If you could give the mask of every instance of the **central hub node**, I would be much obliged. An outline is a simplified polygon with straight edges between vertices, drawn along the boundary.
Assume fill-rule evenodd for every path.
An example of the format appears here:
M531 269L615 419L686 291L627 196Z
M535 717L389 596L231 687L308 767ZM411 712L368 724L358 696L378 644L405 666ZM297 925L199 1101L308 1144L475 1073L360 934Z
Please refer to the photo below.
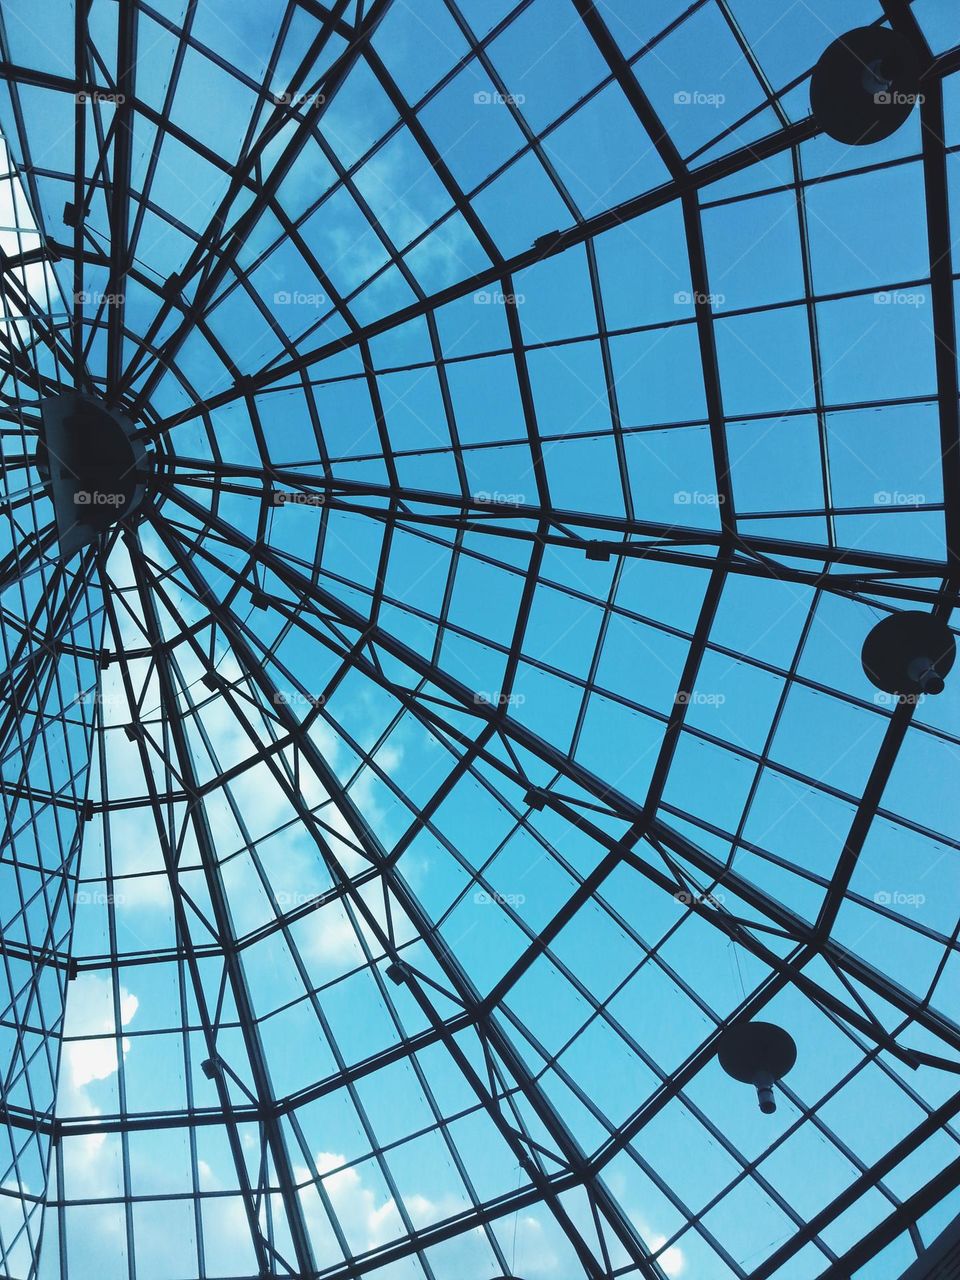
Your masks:
M112 525L134 513L142 501L148 472L149 458L141 443L135 439L133 423L123 414L82 393L67 393L40 402L41 423L36 465L51 494L62 556L68 558L95 540Z

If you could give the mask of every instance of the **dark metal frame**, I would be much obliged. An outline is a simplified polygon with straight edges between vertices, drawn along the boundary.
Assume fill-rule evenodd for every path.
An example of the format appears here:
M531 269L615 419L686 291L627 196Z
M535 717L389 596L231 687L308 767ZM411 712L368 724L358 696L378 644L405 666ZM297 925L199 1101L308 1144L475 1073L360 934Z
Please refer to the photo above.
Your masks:
M680 153L634 75L635 63L666 35L627 59L593 0L571 2L610 75L541 135L509 100L511 115L568 208L571 227L507 258L500 253L473 208L474 192L461 191L419 118L419 110L471 60L506 94L488 47L530 4L524 0L479 42L453 0L444 1L469 50L419 104L408 103L378 54L374 36L392 0L289 0L281 31L301 8L319 21L288 88L307 108L270 101L266 88L231 68L259 98L259 131L251 122L238 161L216 155L170 121L171 102L187 48L222 62L193 35L194 3L180 28L141 0L120 5L115 77L92 46L84 2L77 5L74 79L13 63L0 20L0 75L9 87L24 178L37 210L40 203L19 87L122 95L110 123L94 102L95 173L84 173L89 113L76 104L73 243L44 234L44 248L4 261L3 304L27 315L58 370L51 379L13 325L0 336L2 365L33 395L79 384L136 413L158 456L156 486L144 518L169 560L155 565L135 527L123 537L134 575L141 646L121 645L123 594L114 590L107 546L67 570L54 562L45 636L36 637L39 607L7 660L4 743L61 658L101 662L101 650L68 639L72 614L91 587L103 587L104 653L119 664L130 708L144 698L130 663L147 657L159 681L166 715L131 726L148 793L134 802L52 793L26 776L29 755L43 740L35 725L19 781L1 783L5 802L21 801L102 823L108 868L110 811L135 804L152 810L176 916L176 950L143 952L135 963L176 960L182 989L191 986L219 1105L138 1116L127 1112L120 1056L120 1113L91 1119L54 1119L48 1109L0 1105L9 1133L33 1131L52 1141L61 1186L60 1142L89 1133L119 1133L177 1126L191 1129L195 1211L201 1239L195 1127L226 1127L260 1274L355 1277L386 1261L414 1255L431 1280L430 1246L479 1226L504 1273L509 1263L492 1225L525 1206L543 1204L569 1240L584 1276L664 1276L658 1259L683 1233L651 1250L602 1177L625 1150L741 1280L766 1280L812 1241L830 1262L823 1279L849 1275L960 1182L956 1160L902 1205L882 1180L942 1125L953 1137L960 1092L934 1109L890 1065L960 1071L960 1027L831 938L866 837L883 808L883 793L908 732L949 736L916 721L907 702L887 712L884 737L863 793L852 797L776 764L769 749L739 752L760 773L773 770L845 801L854 814L832 878L805 877L824 892L811 925L732 868L737 848L784 867L777 853L681 812L663 797L682 734L725 745L686 719L705 654L729 574L800 585L812 593L805 634L825 593L875 607L923 607L949 620L960 586L960 411L942 80L960 66L960 47L934 59L907 0L883 0L886 17L924 51L923 152L944 485L945 561L849 549L837 540L825 437L828 405L824 400L804 198L809 185L800 148L817 133L813 119L792 122L768 83L725 0L715 2L779 121L776 132L707 161ZM828 535L822 545L753 534L734 502L701 216L711 185L789 152L798 211ZM704 585L698 620L689 634L634 614L632 619L681 637L688 649L670 714L618 699L665 726L648 791L640 804L526 727L508 708L522 661L552 671L523 652L525 635L549 551L625 564L634 557L700 569ZM787 987L801 992L926 1112L922 1124L872 1167L861 1163L852 1185L807 1224L696 1105L687 1087L711 1060L728 1022L754 1016ZM637 430L622 423L594 244L599 234L676 200L682 210L695 303L692 320L699 345L720 514L717 528L688 528L647 520L630 502L624 441ZM356 1084L397 1060L413 1067L473 1208L427 1230L415 1229L371 1125L366 1135L404 1223L404 1239L360 1257L337 1227L345 1264L318 1271L293 1161L303 1160L334 1224L337 1220L296 1115L305 1102ZM601 855L587 875L550 850L576 887L537 931L506 903L499 904L526 938L524 949L488 991L480 991L405 878L401 857L422 832L449 846L433 820L444 800L467 777L490 790L497 780L517 825L548 847L534 820L543 809L593 841ZM243 965L256 943L335 901L349 914L396 1026L398 1043L290 1097L277 1097ZM627 513L622 517L557 509L551 498L527 363L529 350L512 297L519 272L583 244ZM490 505L470 495L448 380L444 356L435 317L440 307L494 284L503 291L512 356L537 488L536 501ZM447 748L451 767L423 805L406 798L410 824L392 849L385 848L310 733L346 673L360 672ZM263 764L312 840L334 887L246 937L236 930L204 798ZM796 1233L748 1275L703 1221L713 1204L693 1213L641 1158L634 1141L658 1113L681 1100L737 1163L793 1221ZM640 962L667 973L711 1021L711 1032L677 1069L667 1074L550 947L585 905L595 904L635 941ZM300 251L347 325L343 338L291 341L268 314L284 356L254 373L235 367L204 321L212 300L226 287L256 297L237 258L266 211ZM318 145L386 248L388 262L410 285L415 302L364 324L335 289L277 196L306 142ZM491 265L432 294L422 289L403 257L434 228L400 252L361 197L354 175L400 129L414 138ZM615 1126L510 1011L508 996L544 956L661 1082L625 1122ZM583 218L549 158L543 139L606 84L618 84L670 173L667 182L599 215ZM401 484L380 398L373 340L416 318L424 318L461 486L459 496ZM163 137L172 136L230 177L228 189L175 281L156 281L135 254L146 209L171 222L174 215L130 191L135 114L158 129L147 174L154 174ZM766 976L724 1019L616 911L605 891L612 876L627 868L760 963ZM502 649L506 662L498 706L484 701L440 664L440 636L462 632L448 618L454 574L467 557L524 579L514 632ZM315 495L321 508L318 561L328 512L357 513L383 526L381 565L365 611L345 604L334 576L269 545L270 507L279 488ZM326 453L311 385L326 359L355 348L374 409L389 480L375 485L338 476ZM416 1055L432 1044L444 1047L528 1180L516 1193L484 1201L477 1193ZM434 652L420 654L382 622L391 539L408 530L453 552ZM306 717L293 713L269 667L280 669L238 608L248 590L337 660L337 675ZM158 294L160 309L145 336L127 328L123 301L52 323L18 274L49 257L70 262L75 296L90 265L108 270L107 292L122 297L127 279ZM321 136L323 114L358 61L373 70L398 119L368 155L347 167ZM204 666L211 693L228 707L250 744L244 762L201 784L186 720L197 707L180 665L181 652ZM279 385L301 387L318 441L314 470L271 463L253 396ZM149 107L136 92L137 23L146 14L178 39L175 67L162 112ZM822 1233L871 1187L892 1206L886 1221L840 1259ZM234 376L231 388L201 400L176 365L181 345L199 330ZM211 414L239 401L247 407L263 466L241 466L219 456ZM300 784L301 767L320 783L365 866L349 875ZM177 877L186 826L173 816L185 803L214 917L205 919ZM253 1084L249 1090L217 1050L223 990L231 991ZM579 1142L545 1085L560 1078L607 1134L591 1151ZM0 584L13 585L48 557L55 537L48 525L0 563ZM2 955L72 973L69 939L1 944ZM207 431L212 458L180 456L169 447L170 431L198 418ZM426 1028L410 1036L377 965L385 961L419 1010ZM260 500L256 537L224 518L219 499L235 493ZM7 396L0 417L16 424L25 447L6 469L29 471L34 422ZM189 392L190 408L164 417L150 399L168 372ZM83 212L99 190L108 198L110 242L105 248L84 226ZM391 911L411 922L431 968L423 972L393 933ZM261 1139L259 1179L249 1178L239 1127L255 1120ZM277 1191L294 1249L289 1259L275 1246L270 1193ZM226 681L212 659L215 638L226 639L242 676ZM802 644L782 688L806 687L866 706L797 672ZM221 966L221 1001L211 1010L199 962ZM201 624L183 617L170 583L207 610ZM936 1040L938 1051L912 1049L900 1036L916 1025ZM863 987L903 1018L885 1024L857 993ZM384 778L376 752L351 743L363 771ZM115 964L113 923L110 955L84 958L83 971L107 971ZM597 681L598 648L583 694L575 741ZM59 891L69 892L79 850L70 842ZM486 1071L478 1071L461 1045L468 1032L481 1048ZM283 150L264 174L266 148L291 124ZM325 1026L322 995L301 972L315 1016ZM802 1119L830 1132L818 1113L790 1093ZM106 334L105 374L92 368L97 332ZM502 558L508 541L528 551L523 570ZM951 954L959 941L906 922ZM369 886L381 888L387 924L369 906ZM33 489L7 502L8 517L37 498ZM132 1192L124 1185L124 1211L132 1255ZM568 1208L574 1193L593 1232L583 1230ZM385 657L409 672L409 684L386 674ZM726 861L708 851L715 836L732 850ZM478 886L494 887L448 846ZM849 999L816 976L825 964ZM610 594L607 615L629 616ZM696 0L674 28L705 4ZM123 364L129 338L138 354ZM718 886L735 906L716 903Z

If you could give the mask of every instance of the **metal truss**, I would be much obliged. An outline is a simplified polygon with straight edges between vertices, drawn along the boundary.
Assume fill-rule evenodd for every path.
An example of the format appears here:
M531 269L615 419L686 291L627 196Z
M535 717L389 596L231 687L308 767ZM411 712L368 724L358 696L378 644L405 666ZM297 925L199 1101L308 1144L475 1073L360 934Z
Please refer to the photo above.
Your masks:
M518 1225L532 1215L563 1276L669 1278L686 1250L739 1280L774 1280L796 1268L840 1280L903 1240L922 1251L921 1218L960 1185L960 1027L944 1005L960 924L909 918L863 889L864 853L882 825L955 859L960 837L892 800L891 782L913 749L960 751L959 727L904 701L884 706L806 657L838 609L868 625L887 610L921 608L950 623L960 587L960 399L948 165L955 152L943 87L960 69L960 43L936 54L908 0L883 0L879 14L923 53L920 150L816 167L817 124L790 101L808 73L775 85L729 0L697 0L636 48L625 45L607 5L571 0L564 13L603 73L547 125L535 126L514 93L501 51L537 8L521 0L480 35L469 5L437 0L451 58L414 93L390 53L399 0L277 2L262 59L219 51L197 0L178 18L143 0L118 5L114 47L106 49L87 0L77 4L67 74L28 54L0 3L0 50L11 186L31 212L0 250L0 439L5 483L0 571L0 744L3 1000L2 1190L21 1216L0 1221L0 1261L10 1276L84 1275L72 1256L76 1213L107 1205L122 1273L134 1279L149 1210L161 1199L187 1209L198 1278L229 1276L224 1236L242 1235L257 1275L340 1278L402 1274L445 1280L468 1245L485 1266L513 1275ZM78 387L131 414L155 461L142 515L65 565L36 463L40 399ZM910 409L937 412L942 494L902 508L942 524L941 551L861 543L847 531L874 508L842 501L831 465L832 421ZM923 178L928 274L828 292L817 289L812 199L856 176L897 174L908 164ZM839 1065L818 1094L781 1082L788 1122L763 1144L724 1122L705 1085L730 1025L784 1009L826 1028ZM872 400L832 397L821 307L921 285L929 290L936 388ZM692 149L666 118L642 71L709 10L734 46L760 102ZM554 427L537 396L535 360L589 342L596 350L616 501L577 508L557 496L555 450L599 433ZM796 219L800 294L720 311L708 217L762 196L788 196ZM603 239L669 209L679 217L692 309L679 319L612 326ZM721 324L748 317L771 323L787 308L802 314L812 377L810 400L773 412L734 413L724 378ZM587 213L556 145L563 128L605 92L617 94L667 177ZM630 421L616 343L681 330L691 336L704 393L702 418ZM794 504L788 475L764 510L741 501L730 425L767 423L813 421L822 504ZM433 131L430 108L469 73L492 85L518 143L512 156L469 187ZM630 451L696 431L708 439L715 520L675 523L644 510ZM795 696L831 702L861 728L859 784L789 761L779 737ZM509 251L482 211L499 177L529 158L568 221ZM696 694L717 658L777 687L765 732L757 741L696 716ZM582 269L583 323L567 338L531 335L516 297L523 282L574 256ZM395 144L414 148L443 199L409 234L380 215L371 177ZM750 818L766 785L831 808L830 858L804 860ZM180 103L198 64L248 96L252 112L232 154L186 126ZM462 419L457 376L497 360L516 392L516 420L477 442ZM764 592L765 608L802 613L787 655L747 651L723 627L734 591ZM584 764L591 709L602 702L651 735L642 787L613 758ZM606 662L607 636L619 626L679 653L662 701ZM810 1213L776 1172L803 1135L827 1146L849 1175ZM282 250L322 287L325 310L297 333L266 299L263 281ZM878 1153L834 1117L866 1078L913 1117ZM676 1183L649 1144L695 1128L726 1171L699 1201ZM347 201L375 245L360 282L344 283L313 231ZM713 752L749 777L739 815L698 808L687 751ZM671 1058L626 1005L648 981L669 988L695 1032ZM599 620L580 664L538 649L537 611L545 598ZM501 342L461 352L443 328L451 308L493 287L502 297ZM435 445L397 440L391 378L435 381ZM849 937L854 910L934 960L922 985ZM162 1196L140 1186L143 1141L184 1141L186 1181ZM70 160L42 155L32 119L37 95L73 100ZM401 1159L429 1139L458 1196L424 1210ZM531 495L481 493L474 459L524 447ZM737 1195L776 1216L781 1237L747 1257L725 1217ZM213 182L197 213L162 197L168 146ZM479 249L438 284L417 255L454 221ZM631 955L613 980L594 981L576 930L587 918ZM362 445L338 448L326 395L364 394L372 423ZM519 709L533 679L577 703L567 731L551 733ZM145 1063L172 1040L183 1085L177 1106L144 1101ZM117 1184L82 1194L72 1162L86 1143L116 1151ZM525 849L547 904L526 912L501 879L511 850ZM134 936L123 895L161 898L169 922L163 942ZM577 1071L597 1044L631 1065L618 1098ZM497 582L500 629L457 611L460 582ZM180 1022L139 1025L129 1011L138 980L159 984ZM107 993L104 1025L70 1031L70 996L84 985ZM356 1051L338 1002L360 986L376 1036ZM360 83L384 119L369 139L341 136ZM340 1187L364 1204L368 1177L392 1231L356 1227ZM272 840L311 868L310 891L290 903ZM667 609L630 574L678 575L688 608ZM326 973L310 944L337 920L353 950ZM408 1132L384 1118L396 1071L418 1099ZM254 351L221 317L241 302L273 345ZM748 971L733 999L716 1000L710 969L722 955ZM461 922L472 896L491 907L482 957ZM557 995L557 1030L528 1016L536 985ZM85 1085L116 1076L110 1104L74 1105ZM171 55L160 94L146 84L153 42ZM905 1177L937 1140L941 1163L913 1187ZM82 895L104 897L98 928L80 926ZM309 199L289 195L313 171L332 175ZM450 819L476 806L479 847ZM426 848L450 890L419 878ZM420 772L389 749L408 732ZM843 1227L864 1203L864 1228L852 1246ZM171 274L159 249L168 234L182 251ZM284 506L313 521L280 529ZM58 223L49 192L70 195ZM644 1195L669 1225L652 1229ZM375 733L356 708L377 707Z

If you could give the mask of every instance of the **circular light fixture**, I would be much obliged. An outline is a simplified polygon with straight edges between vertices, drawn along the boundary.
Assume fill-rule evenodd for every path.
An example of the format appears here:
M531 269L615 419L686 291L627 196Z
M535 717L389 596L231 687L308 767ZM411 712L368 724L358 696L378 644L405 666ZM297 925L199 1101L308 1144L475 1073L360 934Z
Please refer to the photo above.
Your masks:
M863 145L880 141L894 133L906 121L919 97L920 65L918 55L911 41L899 33L884 27L861 27L850 31L832 43L822 55L812 73L810 89L811 109L819 127L835 140L848 145Z
M720 1064L726 1073L736 1080L754 1085L757 1089L761 1112L771 1114L777 1110L772 1086L790 1071L796 1062L797 1052L796 1045L789 1033L774 1024L765 1022L748 1022L736 1024L728 1030L722 1040L718 1053Z
M872 683L885 692L902 696L934 695L943 692L945 678L954 664L956 653L956 642L948 626L932 614L916 611L894 613L876 625L868 635L862 649L862 668Z

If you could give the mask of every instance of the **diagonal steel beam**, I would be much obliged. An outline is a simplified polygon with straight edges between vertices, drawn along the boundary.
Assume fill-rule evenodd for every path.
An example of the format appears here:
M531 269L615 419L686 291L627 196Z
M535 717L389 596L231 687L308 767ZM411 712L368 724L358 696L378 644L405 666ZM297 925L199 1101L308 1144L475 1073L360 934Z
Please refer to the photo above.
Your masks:
M306 578L269 548L249 545L248 551L299 596L317 601L322 608L445 693L477 719L491 725L633 825L632 834L645 830L669 843L681 839L662 819L645 816L641 807L502 710L478 703L472 690L378 626L371 625L367 619L317 583ZM826 953L893 1005L925 1022L930 1013L903 998L885 978L830 942L829 936L803 927L796 936L804 942L803 965L819 951ZM631 839L604 840L609 852L589 881L596 889L630 847ZM865 837L877 800L872 790L865 797L861 814L845 844L849 860L856 842ZM685 840L681 851L692 863L719 880L726 874L726 868ZM737 892L772 919L779 919L773 902L744 882L737 882ZM234 545L246 545L242 533L200 507L197 511ZM352 661L380 684L384 677L358 652ZM952 1045L958 1043L952 1030L934 1019L929 1028ZM477 754L500 771L508 768L497 755L482 749ZM570 916L563 911L554 923L556 933ZM901 720L908 718L912 709L905 703L899 710ZM883 760L877 775L877 787L889 763ZM411 694L407 702L414 709L418 700ZM389 686L396 696L402 696L397 688ZM899 726L888 733L900 733ZM797 922L787 922L793 929Z
M375 0L343 51L332 63L289 140L224 241L223 230L244 176L259 166L262 157L285 125L287 112L278 106L275 127L264 129L251 151L241 159L231 185L206 233L179 277L182 285L199 272L199 282L181 323L162 344L152 369L137 390L132 412L140 412L214 295L308 141L327 108L357 62L389 8L393 0ZM347 6L346 0L337 0L334 11L314 40L304 64L318 57L333 31L335 19L341 17ZM166 301L152 324L148 339L158 332L171 308ZM135 372L130 369L125 380L129 383Z
M156 787L150 759L144 737L138 737L137 749L169 885L179 957L188 972L202 1028L205 1048L211 1058L216 1056L216 1038L200 967L199 949L194 946L178 878L177 857L163 820L163 804ZM216 1072L214 1079L221 1111L225 1118L227 1136L252 1245L259 1265L266 1275L270 1264L265 1243L259 1228L255 1196L251 1184L232 1100L222 1072ZM132 676L127 661L120 662L121 678L129 706L135 706L137 700ZM113 597L108 588L104 594L105 612L114 636L120 635L119 621Z
M532 1076L521 1054L485 1005L468 974L435 929L432 920L408 886L312 738L279 694L274 681L230 616L215 599L208 583L169 531L159 521L154 526L183 575L230 641L233 654L247 678L261 690L288 734L297 742L298 750L322 784L369 861L378 869L387 887L415 928L463 1007L476 1017L478 1033L488 1040L572 1170L586 1170L586 1156L555 1108ZM648 1258L648 1251L631 1222L603 1183L584 1176L584 1185L640 1271L652 1280L665 1280L659 1267ZM449 1037L446 1045L458 1061L468 1081L509 1144L514 1148L529 1174L535 1169L528 1152L509 1125L505 1127L494 1100L489 1096L457 1043ZM323 855L386 952L396 963L402 961L397 948L328 849ZM563 1206L556 1204L554 1213L591 1277L602 1275ZM437 1023L425 994L415 985L411 987L430 1023Z
M913 1130L872 1166L867 1175L859 1178L810 1219L806 1227L775 1250L750 1274L749 1280L771 1280L782 1267L811 1240L822 1233L839 1215L851 1207L870 1189L891 1173L926 1141L935 1136L960 1112L960 1091L933 1111ZM820 1280L847 1280L900 1230L919 1218L924 1210L932 1206L940 1196L960 1183L960 1160L954 1160L939 1175L885 1219L836 1263L821 1274Z
M498 282L504 275L511 275L637 217L669 203L687 193L729 177L815 136L818 131L811 117L696 168L683 180L671 181L558 233L547 246L538 244L457 283L357 328L356 330L247 378L243 390L231 388L143 430L144 439L234 400L239 396L272 384L379 335L421 317L450 302L469 295Z
M816 1280L845 1280L854 1275L902 1232L916 1233L918 1223L948 1195L960 1186L960 1157L950 1162L913 1195L909 1196L890 1214L823 1272ZM922 1268L922 1274L910 1269L901 1280L937 1280L937 1275L947 1275L938 1267L936 1272L927 1270L925 1263L933 1264L934 1260L925 1256L917 1265Z
M519 536L573 544L585 550L599 542L610 554L653 556L667 548L723 547L725 536L721 530L534 505L527 503L492 504L450 493L370 483L277 467L263 468L209 460L173 458L172 467L189 466L199 474L174 473L157 477L158 487L200 519L207 509L181 492L183 487L268 498L274 485L288 484L292 489L317 492L342 501L365 497L385 497L400 505L394 515L382 507L363 509L370 516L469 528L472 533L491 528L499 536ZM832 579L848 583L851 577L799 571L788 564L773 564L766 558L772 556L874 570L905 579L924 577L943 579L950 570L947 562L851 547L844 548L739 532L724 563L732 570L829 586ZM717 558L689 551L690 561L712 570ZM419 505L452 512L442 521L413 509ZM561 532L552 534L528 527L543 520ZM514 534L505 522L514 520L526 528ZM754 560L734 559L732 548L740 549ZM562 532L570 529L585 529L581 539ZM914 589L907 585L891 587L891 595ZM883 590L883 583L868 582L869 589ZM251 482L231 485L230 476ZM626 542L629 537L650 539L646 542Z
M217 930L224 947L224 963L237 1011L256 1094L263 1104L261 1118L273 1163L300 1273L311 1277L317 1270L290 1155L273 1111L273 1091L258 1022L243 968L235 947L233 923L217 850L203 802L192 805L191 817ZM155 600L146 575L143 554L137 538L128 535L126 542L136 580L146 635L157 645L156 670L181 777L188 792L196 793L197 777L189 741L179 708L172 656L162 645L163 633Z
M108 204L110 227L110 269L108 289L107 358L107 396L114 399L119 392L125 312L124 295L129 254L128 244L132 195L131 186L137 35L139 6L134 0L118 6L117 65L117 89L119 97L115 117L113 160Z

